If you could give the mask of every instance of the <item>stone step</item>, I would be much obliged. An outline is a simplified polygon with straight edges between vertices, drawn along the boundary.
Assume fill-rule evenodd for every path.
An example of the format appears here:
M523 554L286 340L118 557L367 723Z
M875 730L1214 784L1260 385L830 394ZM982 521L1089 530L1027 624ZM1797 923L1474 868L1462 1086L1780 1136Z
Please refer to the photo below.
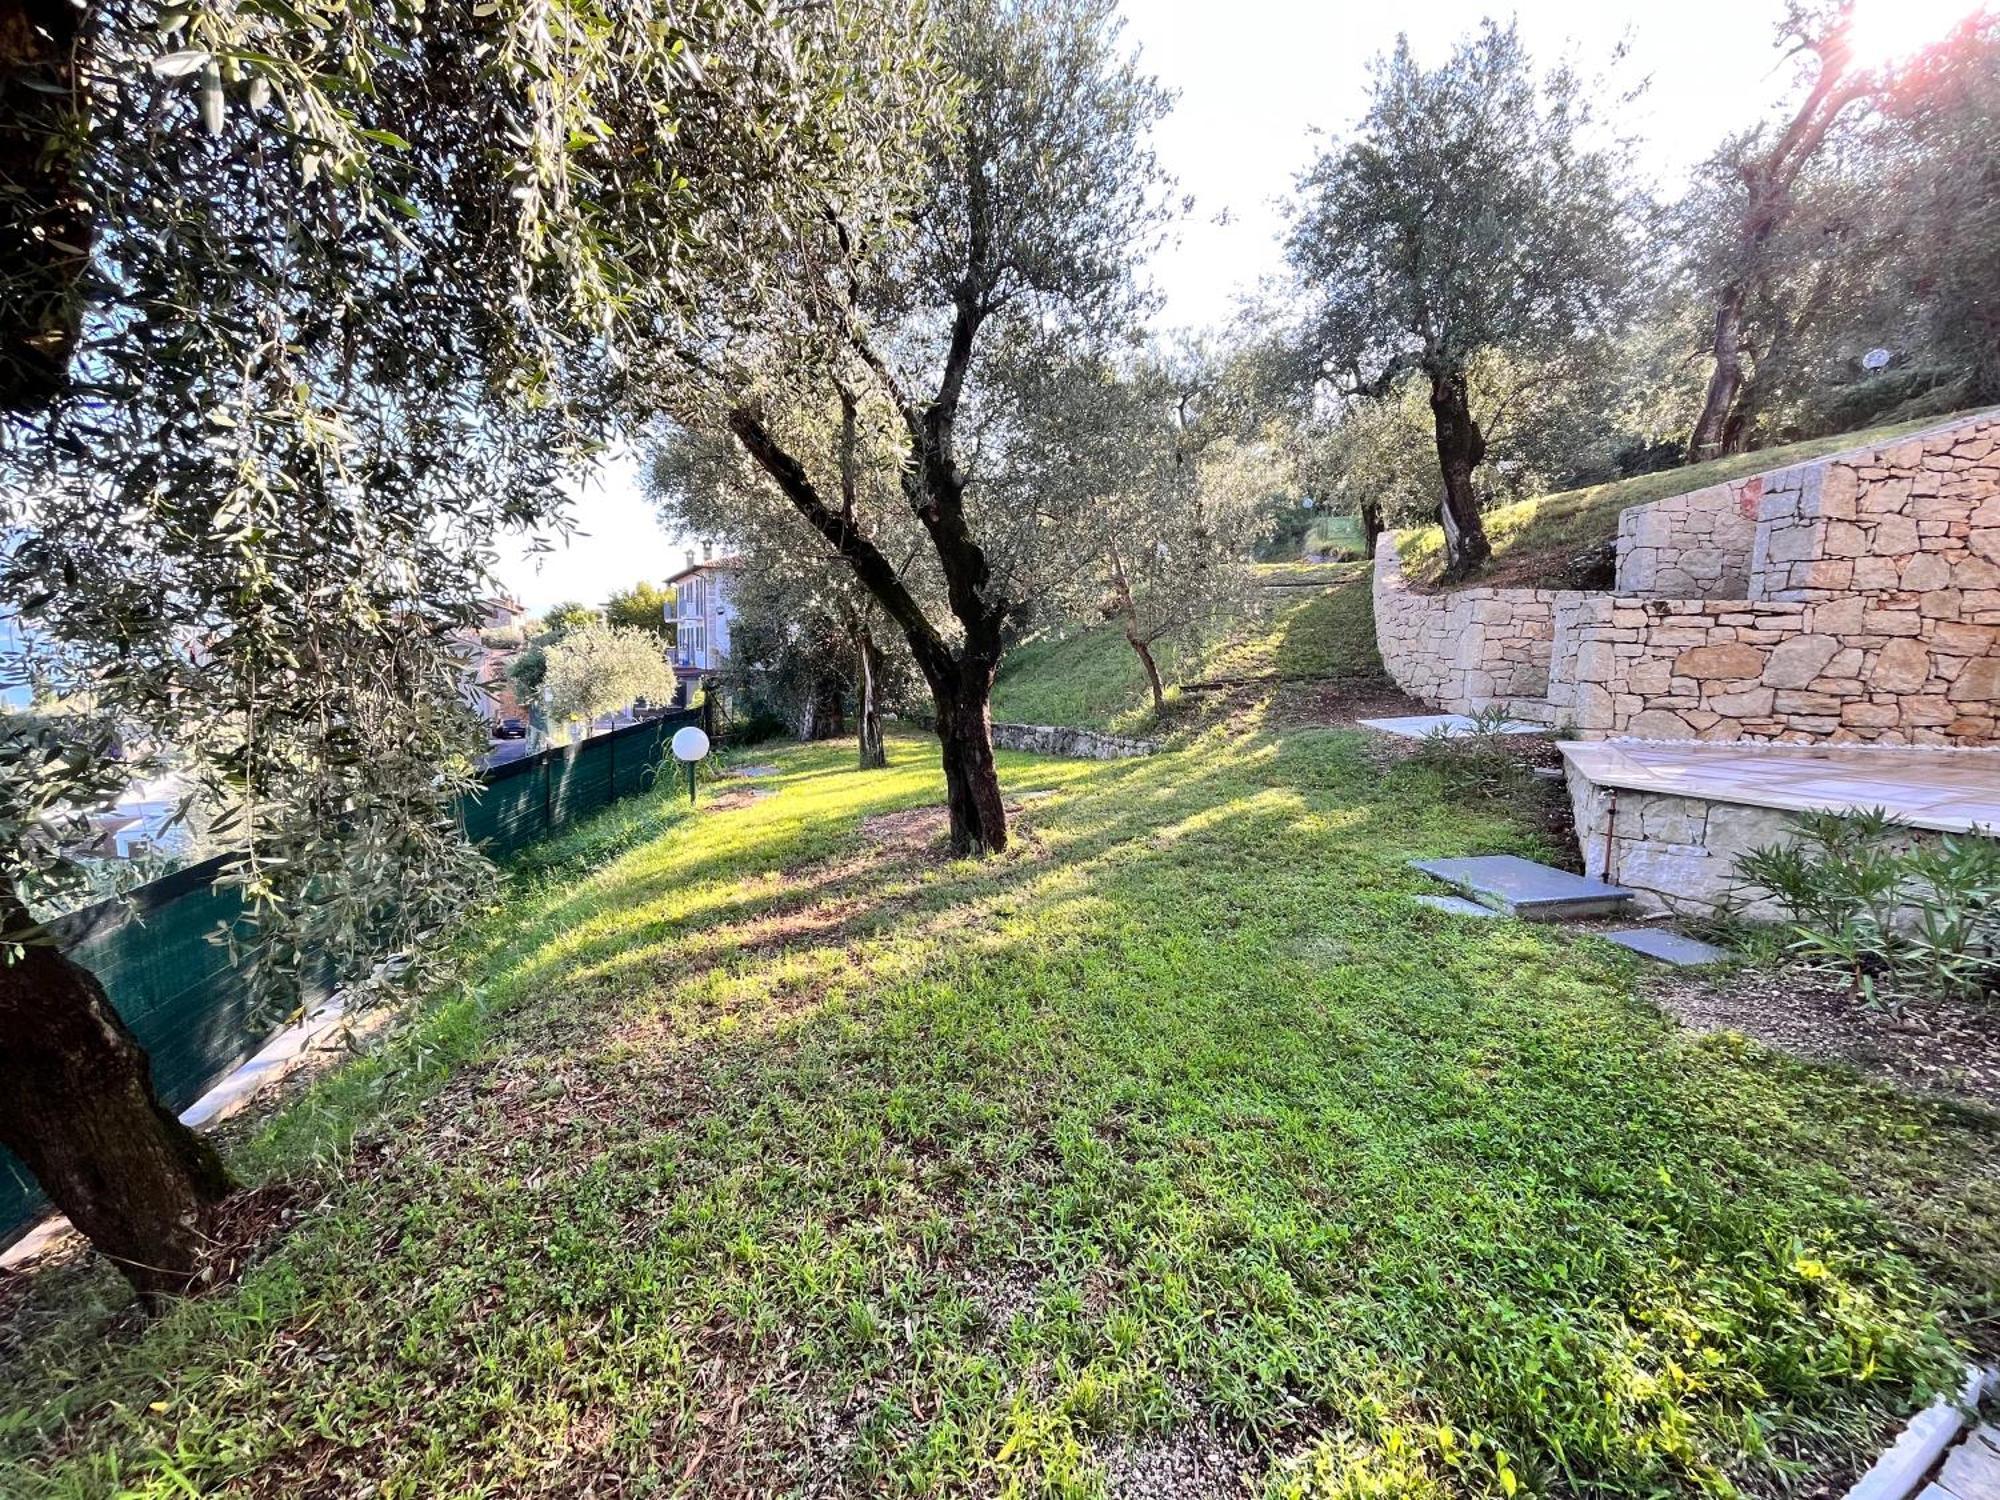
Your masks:
M1726 960L1730 955L1723 949L1665 928L1634 928L1600 932L1596 934L1606 941L1676 967L1702 967Z
M1433 895L1419 895L1413 898L1417 903L1438 911L1455 916L1493 920L1502 918L1506 913L1459 896Z
M1631 901L1634 892L1594 879L1562 871L1514 855L1490 855L1464 858L1412 861L1412 866L1453 887L1476 902L1524 920L1551 921L1619 913Z

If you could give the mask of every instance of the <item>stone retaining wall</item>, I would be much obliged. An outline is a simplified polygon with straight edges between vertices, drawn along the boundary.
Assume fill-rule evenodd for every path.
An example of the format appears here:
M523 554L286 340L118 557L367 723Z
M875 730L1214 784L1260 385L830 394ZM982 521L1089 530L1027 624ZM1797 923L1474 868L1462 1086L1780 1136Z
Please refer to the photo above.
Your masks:
M1740 599L1748 597L1764 477L1752 476L1623 510L1619 519L1615 592L1623 595L1683 599Z
M991 727L994 746L1002 749L1087 759L1108 760L1152 755L1160 749L1159 742L1078 728L994 722Z
M1809 600L1856 593L1895 596L1894 606L1936 620L2000 627L2000 413L1989 413L1868 449L1833 455L1765 476L1752 559L1750 598Z
M1787 913L1767 895L1744 888L1736 872L1736 860L1757 849L1793 839L1792 814L1774 809L1593 785L1573 769L1568 776L1578 842L1586 873L1635 891L1635 905L1644 911L1710 915L1723 908L1752 919L1779 920Z
M1440 594L1420 594L1410 589L1401 567L1394 536L1386 533L1379 541L1373 570L1373 604L1378 646L1389 675L1406 693L1450 712L1466 713L1504 704L1517 718L1536 723L1554 723L1548 704L1552 645L1558 601L1587 596L1561 591L1473 587Z
M1851 595L1812 602L1661 600L1585 595L1560 612L1554 653L1561 667L1550 687L1555 718L1585 736L1982 745L1995 742L2000 701L2000 653L1993 628L1932 621L1882 600Z
M1873 448L1851 451L1628 510L1621 517L1617 593L1478 588L1425 596L1407 588L1391 537L1378 549L1374 596L1379 644L1390 673L1406 692L1458 713L1503 703L1524 720L1569 725L1585 736L1983 745L2000 743L2000 414L1984 414Z

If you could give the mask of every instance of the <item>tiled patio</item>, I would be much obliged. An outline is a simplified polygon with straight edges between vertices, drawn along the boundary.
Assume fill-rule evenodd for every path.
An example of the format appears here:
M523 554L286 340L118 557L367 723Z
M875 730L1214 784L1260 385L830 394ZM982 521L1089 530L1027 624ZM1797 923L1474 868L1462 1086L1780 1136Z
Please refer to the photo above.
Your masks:
M1947 832L2000 832L2000 750L1608 740L1560 742L1568 766L1598 786L1791 811L1885 809L1907 826Z

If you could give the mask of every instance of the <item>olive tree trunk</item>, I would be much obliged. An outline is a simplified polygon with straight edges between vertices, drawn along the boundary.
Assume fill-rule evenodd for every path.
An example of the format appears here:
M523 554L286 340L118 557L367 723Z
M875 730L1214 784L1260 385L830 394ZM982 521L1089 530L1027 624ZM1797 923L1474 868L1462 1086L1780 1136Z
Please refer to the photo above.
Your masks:
M1702 407L1689 439L1686 462L1697 463L1720 456L1727 450L1727 435L1731 416L1743 387L1742 335L1748 295L1743 285L1729 287L1719 301L1714 322L1711 350L1713 364Z
M886 768L887 761L879 697L881 668L880 651L869 628L864 624L856 631L859 680L857 712L859 768L865 770Z
M155 1095L149 1058L114 1009L97 977L63 953L29 922L18 898L0 890L0 925L10 937L25 937L0 973L0 1143L22 1160L45 1192L98 1251L114 1261L147 1303L192 1289L202 1270L209 1210L232 1186L214 1147L180 1122Z
M1434 419L1434 435L1443 484L1441 516L1446 542L1446 579L1454 580L1464 578L1492 554L1483 525L1473 475L1486 454L1485 438L1471 412L1467 379L1463 372L1449 372L1432 375L1430 401Z
M1164 688L1162 678L1142 628L1136 604L1117 543L1113 540L1109 549L1113 594L1105 613L1118 619L1124 635L1146 674L1155 712L1164 709Z
M1002 852L1007 845L1008 831L991 738L990 693L998 657L989 662L962 661L954 680L932 684L946 785L951 847L960 855Z

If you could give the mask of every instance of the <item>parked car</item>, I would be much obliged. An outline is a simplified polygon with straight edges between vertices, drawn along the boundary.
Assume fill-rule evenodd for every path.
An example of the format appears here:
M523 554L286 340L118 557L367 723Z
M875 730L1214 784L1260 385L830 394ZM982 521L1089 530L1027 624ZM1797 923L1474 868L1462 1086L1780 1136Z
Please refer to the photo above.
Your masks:
M492 734L495 739L510 740L526 739L528 727L523 719L510 717L498 721L493 728Z

